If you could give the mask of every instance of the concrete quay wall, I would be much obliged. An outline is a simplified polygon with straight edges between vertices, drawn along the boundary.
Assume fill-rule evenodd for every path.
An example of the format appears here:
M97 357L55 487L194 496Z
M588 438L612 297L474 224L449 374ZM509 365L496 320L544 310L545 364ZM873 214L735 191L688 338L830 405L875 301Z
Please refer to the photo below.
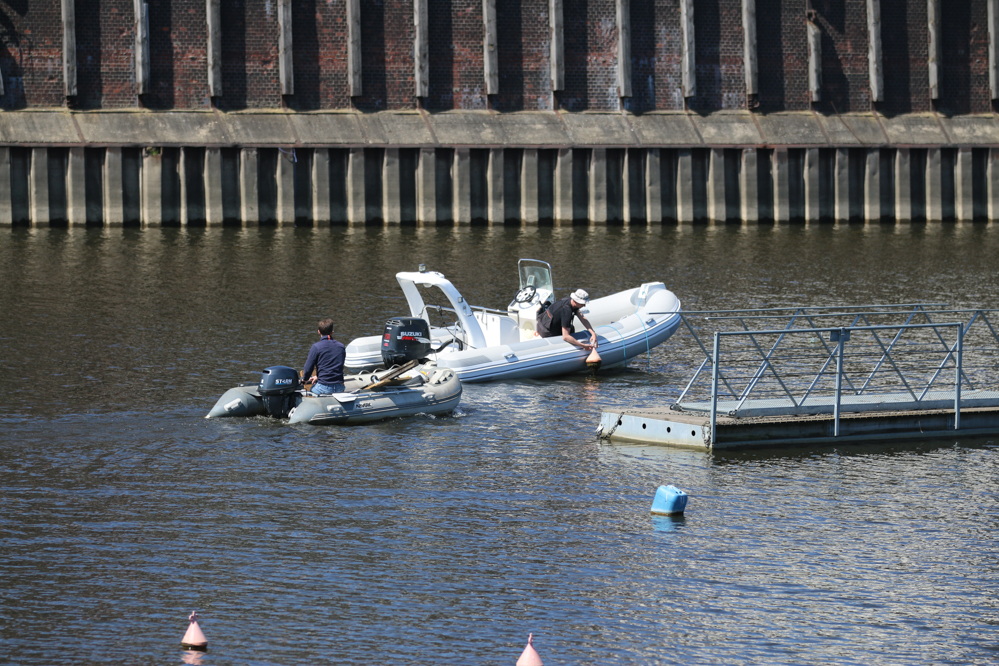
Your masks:
M813 112L607 113L456 111L430 114L424 111L343 112L99 111L78 112L56 109L0 113L0 225L66 225L439 224L655 223L961 220L988 221L999 217L999 118L990 114L949 117L934 113L887 116L876 113L825 115Z

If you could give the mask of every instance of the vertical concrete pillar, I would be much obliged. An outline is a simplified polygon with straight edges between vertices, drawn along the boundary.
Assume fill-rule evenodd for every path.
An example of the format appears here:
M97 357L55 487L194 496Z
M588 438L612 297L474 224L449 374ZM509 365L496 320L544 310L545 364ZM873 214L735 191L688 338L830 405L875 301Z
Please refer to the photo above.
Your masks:
M347 215L349 224L364 224L366 220L365 189L365 157L363 148L351 148L348 156L347 175Z
M10 148L3 145L0 149L0 226L10 227L14 223L12 194L11 163Z
M206 0L207 44L207 69L209 93L211 97L222 97L222 44L220 6L221 0Z
M662 197L660 155L660 149L651 148L645 150L645 173L646 213L649 223L662 223Z
M153 153L145 150L142 159L141 188L141 223L146 226L160 226L162 222L162 149Z
M10 148L6 146L0 146L0 226L11 226L13 221L12 194L10 154Z
M757 34L756 29L756 0L742 0L742 20L744 39L744 69L746 92L747 96L758 94Z
M278 151L276 180L277 184L277 195L276 216L278 224L294 224L295 220L294 188L295 182L295 161L296 157L293 148L286 152L282 150Z
M895 216L897 222L908 222L912 220L911 183L911 162L910 149L900 148L896 150L894 187L895 193Z
M686 98L695 97L696 91L695 47L694 16L694 5L693 0L679 0L680 7L682 39L681 44L681 79L683 95Z
M727 218L725 183L725 167L724 150L720 148L713 148L710 150L707 189L707 198L708 216L711 221L725 222Z
M988 155L986 179L987 179L987 213L989 221L994 221L999 220L999 149L991 148Z
M606 149L595 147L592 151L589 173L588 188L589 192L588 205L588 218L591 223L607 223L607 160Z
M414 74L415 96L420 97L425 97L429 95L429 33L430 29L428 15L428 0L415 0L414 9Z
M436 207L436 151L432 148L424 148L419 152L416 177L417 213L417 222L433 224L437 222Z
M805 222L816 222L820 220L821 210L820 204L819 149L811 148L805 151L804 177L805 193Z
M626 149L623 156L621 167L622 191L622 202L621 217L624 222L630 223L632 219L631 202L631 168L629 156L630 150Z
M555 167L554 184L554 217L555 223L571 223L573 219L572 176L572 167L573 151L569 148L559 148Z
M677 176L676 189L676 214L678 223L692 223L694 219L693 180L693 164L692 153L690 149L678 149L677 154L677 165L676 172Z
M563 26L563 0L549 0L550 58L551 87L553 91L560 91L564 89L564 49Z
M67 220L70 225L79 226L86 226L86 201L85 158L84 148L80 147L70 148L68 156L66 193L67 197Z
M50 220L48 177L48 152L46 148L32 148L31 157L29 192L30 219L32 225L47 225Z
M505 218L504 201L504 172L503 149L491 149L488 156L487 173L487 218L490 224L502 224Z
M882 102L883 96L882 56L881 35L880 0L867 0L868 43L869 75L869 80L872 102Z
M134 57L136 93L140 95L149 92L150 57L149 52L149 28L148 5L145 0L133 0L134 12L134 26L133 30L134 40Z
M349 96L354 97L362 95L361 33L360 0L346 0L346 7L348 31L347 57L348 63L348 78Z
M875 148L866 150L866 157L864 187L864 214L866 222L881 221L880 184L881 180L880 165L880 150Z
M630 20L630 0L616 0L617 44L617 84L619 97L632 97L631 72L631 43Z
M957 221L972 221L974 217L973 201L972 152L971 148L960 148L957 153L954 178L955 182L955 213Z
M108 147L105 154L103 181L103 202L104 222L105 226L121 226L124 221L122 159L121 147Z
M400 190L401 180L399 153L399 148L385 148L382 169L382 213L385 224L401 224L401 194Z
M758 154L755 148L742 149L742 162L739 176L740 190L740 212L743 222L759 222L758 169Z
M256 148L243 148L241 152L240 183L241 218L244 225L255 225L259 223L258 165L258 153Z
M538 149L524 149L522 158L520 191L521 195L521 218L524 223L535 224L539 222L539 196Z
M987 0L987 15L989 39L988 56L989 54L988 67L991 98L995 99L999 98L999 44L996 43L999 38L999 0Z
M205 151L204 176L205 220L207 225L218 225L223 223L224 219L222 176L222 167L221 150L217 147L206 147Z
M942 17L941 8L943 0L928 0L928 75L930 95L930 99L939 99L939 92L940 66L942 61L941 36Z
M180 193L180 221L181 225L185 226L189 223L188 208L187 171L186 160L186 148L179 148L179 157L178 165Z
M849 155L849 149L840 148L836 150L834 181L834 214L838 222L850 220L850 188Z
M943 221L942 169L942 157L940 148L930 148L927 152L925 180L926 204L926 215L927 221Z
M772 168L774 192L773 197L774 218L776 222L781 223L789 222L791 218L790 207L790 180L789 155L787 149L776 149L773 153L773 163Z
M313 222L327 224L331 222L330 160L329 149L318 148L314 150L311 177L311 181L313 193L312 200L312 216Z
M821 47L821 32L817 25L811 21L806 22L807 35L808 57L808 69L809 89L812 102L818 102L821 98L821 60L822 56Z
M484 40L483 45L484 51L483 66L486 94L491 95L498 94L499 90L497 35L496 0L482 0L483 4Z
M452 172L452 194L453 198L452 207L453 218L456 224L469 224L471 220L471 207L470 150L466 148L457 148L454 152L454 160Z
M61 0L63 37L63 63L64 85L64 95L68 97L77 95L77 74L76 51L75 20L75 0Z
M277 0L277 9L279 29L278 52L280 86L282 95L294 95L293 52L292 21L292 13L291 0Z

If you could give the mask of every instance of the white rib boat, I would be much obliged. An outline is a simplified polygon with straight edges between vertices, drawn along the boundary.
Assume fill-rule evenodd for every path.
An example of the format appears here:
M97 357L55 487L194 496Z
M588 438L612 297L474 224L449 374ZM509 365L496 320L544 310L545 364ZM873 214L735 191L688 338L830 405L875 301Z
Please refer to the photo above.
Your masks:
M586 359L588 352L566 342L561 337L539 338L535 330L536 315L542 304L553 302L555 298L550 264L539 260L521 259L518 265L520 289L505 311L469 305L450 281L440 272L399 272L396 277L410 307L410 316L426 320L430 326L433 351L429 358L442 367L451 368L463 383L505 379L544 378L587 370ZM660 282L649 282L634 288L592 300L582 312L595 329L603 368L619 366L667 340L680 325L680 301ZM353 372L374 369L382 364L382 335L354 339L346 348L346 367ZM577 318L575 338L585 342L590 338ZM431 319L431 314L442 323L436 327ZM435 295L438 305L426 300ZM430 290L426 299L421 289Z

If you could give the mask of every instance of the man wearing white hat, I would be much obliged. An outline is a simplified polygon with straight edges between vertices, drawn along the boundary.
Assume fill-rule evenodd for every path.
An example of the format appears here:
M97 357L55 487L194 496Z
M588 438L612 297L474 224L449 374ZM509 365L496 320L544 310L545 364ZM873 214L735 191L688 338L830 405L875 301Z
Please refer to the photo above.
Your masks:
M561 333L562 338L568 343L586 350L593 350L597 344L597 337L591 325L579 310L589 302L588 292L578 289L570 295L552 304L542 316L544 320L541 327L541 337L553 337ZM578 318L590 335L589 344L581 342L574 337L574 318Z

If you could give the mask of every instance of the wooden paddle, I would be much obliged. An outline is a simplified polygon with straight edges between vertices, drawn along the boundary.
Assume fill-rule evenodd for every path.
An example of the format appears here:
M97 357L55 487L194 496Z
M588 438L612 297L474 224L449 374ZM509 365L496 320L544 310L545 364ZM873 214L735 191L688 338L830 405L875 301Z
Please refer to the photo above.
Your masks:
M395 369L367 386L358 390L365 391L376 390L385 386L397 377L414 368L419 364L418 360L414 359Z

